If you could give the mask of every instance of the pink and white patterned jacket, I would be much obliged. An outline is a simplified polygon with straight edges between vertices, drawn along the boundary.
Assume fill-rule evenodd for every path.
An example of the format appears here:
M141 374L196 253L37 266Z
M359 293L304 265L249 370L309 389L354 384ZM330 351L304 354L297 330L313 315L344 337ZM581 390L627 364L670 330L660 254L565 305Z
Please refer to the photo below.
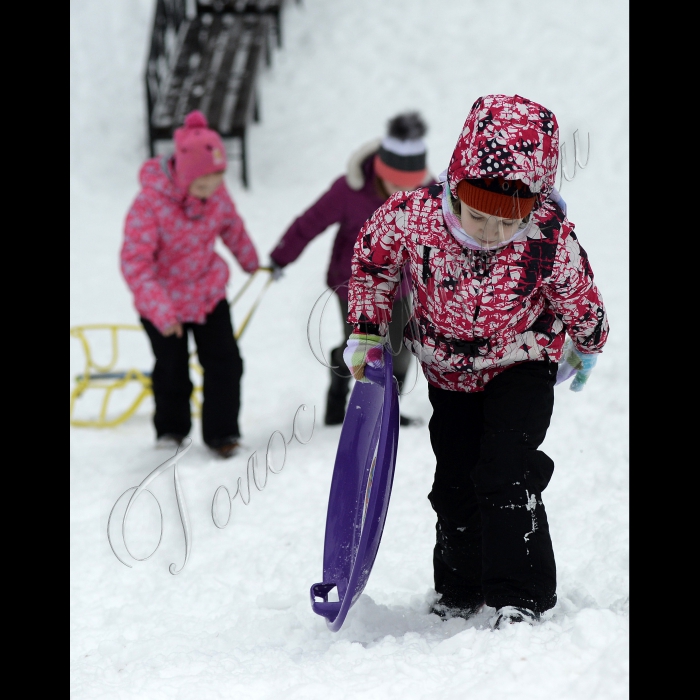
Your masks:
M131 207L125 222L125 237L121 252L121 270L134 297L136 309L141 316L151 321L161 332L176 322L203 323L207 315L226 294L225 288L229 277L228 264L213 250L216 239L219 235L245 271L251 273L259 266L257 254L231 199L223 184L207 201L192 197L174 184L171 162L166 157L149 159L142 167L139 175L142 188Z
M491 95L476 101L466 121L447 171L447 185L455 196L460 180L499 176L524 181L537 196L530 224L519 239L493 251L478 251L462 246L446 227L442 207L444 183L394 195L366 222L355 243L349 292L349 323L378 324L380 333L385 335L401 267L407 262L411 268L413 313L404 333L404 342L419 359L429 384L448 390L475 392L510 365L529 360L559 361L567 332L580 352L600 353L608 336L608 319L586 255L553 192L558 160L558 127L554 115L540 105L518 96Z

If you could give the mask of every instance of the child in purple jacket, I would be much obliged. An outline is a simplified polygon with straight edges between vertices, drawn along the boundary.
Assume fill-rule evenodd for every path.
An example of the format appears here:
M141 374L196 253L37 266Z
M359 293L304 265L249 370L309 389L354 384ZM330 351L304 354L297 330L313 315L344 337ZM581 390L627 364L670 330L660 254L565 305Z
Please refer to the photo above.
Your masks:
M121 258L121 268L155 355L152 383L155 402L154 422L159 446L177 446L191 430L188 331L193 332L199 360L204 370L202 420L203 441L222 457L230 457L237 448L240 435L238 422L240 381L244 366L234 336L225 287L229 276L228 265L213 249L219 236L246 272L251 273L259 267L257 254L223 182L223 174L226 167L225 150L219 135L209 128L202 112L195 111L187 115L184 126L174 131L175 155L146 160L140 171L141 190L127 215Z
M281 269L298 258L310 241L334 224L340 224L334 243L327 274L327 284L337 295L345 331L343 343L330 352L331 382L327 397L325 425L342 424L345 414L345 406L351 377L342 360L344 347L353 327L346 322L348 311L348 282L350 278L353 249L359 232L366 221L390 196L399 191L412 190L433 182L426 165L427 150L423 137L427 129L420 116L414 112L398 115L389 121L387 136L365 144L351 156L346 175L339 177L315 203L292 223L270 255L275 279L281 277ZM389 329L392 346L399 353L394 359L394 374L401 389L405 380L411 355L402 342L403 330L410 317L409 281L406 277L397 295ZM414 421L401 415L401 425L407 425Z

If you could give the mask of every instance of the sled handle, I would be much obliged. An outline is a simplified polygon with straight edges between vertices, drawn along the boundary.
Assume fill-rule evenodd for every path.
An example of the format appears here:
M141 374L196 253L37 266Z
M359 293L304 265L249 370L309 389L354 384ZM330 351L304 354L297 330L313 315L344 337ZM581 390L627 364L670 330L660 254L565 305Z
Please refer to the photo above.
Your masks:
M313 611L326 618L329 622L333 622L336 618L340 610L341 602L328 602L328 593L336 587L337 583L330 583L324 582L314 584L310 587L310 596ZM322 598L322 601L317 601L316 598Z
M364 374L366 378L370 380L370 382L374 383L380 386L384 386L385 380L385 371L384 367L376 368L370 365L366 365L364 368Z
M262 271L272 273L272 267L259 267L251 273L248 279L234 297L229 303L232 308L239 300L248 288L257 274L258 272Z

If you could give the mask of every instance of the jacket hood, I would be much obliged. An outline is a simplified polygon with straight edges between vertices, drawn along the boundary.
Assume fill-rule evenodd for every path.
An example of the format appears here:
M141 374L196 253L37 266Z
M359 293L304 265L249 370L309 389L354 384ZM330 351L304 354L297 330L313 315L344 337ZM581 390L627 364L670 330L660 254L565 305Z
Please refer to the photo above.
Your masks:
M169 199L181 207L188 218L193 219L200 219L204 214L209 200L202 200L189 194L175 183L171 157L163 156L150 159L143 164L139 174L139 180L142 188L151 188Z
M461 180L500 177L509 180L522 180L537 197L535 208L542 207L555 186L559 148L559 132L556 118L553 113L541 105L518 95L487 95L476 100L467 117L447 170L447 178L452 194L457 197L457 185Z
M139 182L143 188L149 187L170 198L178 202L182 202L189 195L175 184L169 156L162 156L147 160L143 165L139 174Z

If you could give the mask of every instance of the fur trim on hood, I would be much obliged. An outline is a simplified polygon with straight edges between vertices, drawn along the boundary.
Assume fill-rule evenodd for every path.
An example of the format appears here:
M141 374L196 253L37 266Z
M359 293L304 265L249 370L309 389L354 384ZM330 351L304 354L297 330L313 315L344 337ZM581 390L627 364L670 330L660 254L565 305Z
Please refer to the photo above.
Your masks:
M361 164L370 156L374 154L378 151L381 144L381 139L375 139L366 143L354 152L348 161L346 177L346 182L351 189L358 191L364 187L365 183L365 179Z

